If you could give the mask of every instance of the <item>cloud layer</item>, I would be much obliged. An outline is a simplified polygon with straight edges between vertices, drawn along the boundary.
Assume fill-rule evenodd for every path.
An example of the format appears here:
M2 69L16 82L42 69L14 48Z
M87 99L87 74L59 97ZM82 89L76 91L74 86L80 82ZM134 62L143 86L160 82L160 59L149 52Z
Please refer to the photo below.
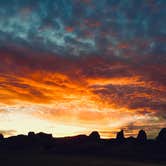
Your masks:
M0 122L3 130L11 131L16 130L15 133L26 132L29 130L53 132L57 136L68 135L76 133L87 133L95 129L100 131L103 137L113 136L114 132L122 128L126 129L127 135L135 135L139 128L150 129L149 136L154 136L157 130L166 125L166 117L165 113L166 107L166 56L165 43L166 39L165 8L166 4L164 0L156 1L111 1L104 0L101 2L94 0L87 0L39 1L26 1L12 0L10 4L6 1L0 1L0 11L1 15L0 24L0 39L1 43L0 50L0 113L1 119L6 118ZM25 124L18 120L21 117L26 120ZM34 126L35 118L39 125ZM28 121L32 124L27 127ZM19 129L19 125L24 126ZM15 124L14 129L12 124Z

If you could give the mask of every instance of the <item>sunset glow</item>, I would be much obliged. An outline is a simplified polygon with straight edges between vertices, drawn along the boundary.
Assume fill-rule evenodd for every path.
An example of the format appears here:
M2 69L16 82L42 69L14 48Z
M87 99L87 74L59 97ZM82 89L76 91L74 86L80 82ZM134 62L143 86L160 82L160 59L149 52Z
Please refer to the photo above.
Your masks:
M81 134L88 134L94 130L98 130L102 137L115 137L115 133L121 129L125 130L126 136L135 136L139 129L145 129L150 137L154 137L160 128L166 126L166 50L164 44L166 40L166 27L164 11L166 5L165 1L148 1L139 4L140 6L139 11L134 8L137 2L128 0L133 9L126 8L125 1L111 1L104 0L100 2L96 0L64 0L63 3L59 1L43 1L24 3L22 1L12 0L10 5L6 2L0 2L0 93L0 132L7 136L19 134L26 134L30 131L52 133L56 137L67 136ZM152 20L157 20L153 28ZM151 7L152 2L156 8ZM145 12L148 7L148 14ZM97 14L98 9L101 13Z

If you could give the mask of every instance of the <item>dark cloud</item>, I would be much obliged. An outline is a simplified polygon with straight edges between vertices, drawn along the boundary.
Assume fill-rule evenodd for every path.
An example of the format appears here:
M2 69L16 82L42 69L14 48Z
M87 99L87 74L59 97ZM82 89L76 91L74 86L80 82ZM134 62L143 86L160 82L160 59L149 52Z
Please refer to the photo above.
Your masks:
M37 1L26 0L28 1L13 0L9 2L3 1L0 2L1 7L0 10L1 15L0 30L2 34L0 38L2 40L6 40L11 39L15 42L20 44L23 43L37 49L41 50L45 50L60 54L63 56L64 54L78 56L88 54L97 54L99 53L106 54L111 51L118 56L129 56L127 54L133 53L142 54L159 52L165 53L165 45L160 42L156 41L156 37L165 35L165 1L160 0L156 2L147 1L147 2L142 1L140 2L130 0L125 2L119 0L116 4L113 0L108 1L104 0L102 2L96 1L90 1L87 3L84 1L74 0L52 1L48 0L44 1L41 0ZM141 40L146 44L142 46L142 42L137 41ZM144 47L146 49L140 49L140 47ZM123 43L128 43L127 45L121 44Z

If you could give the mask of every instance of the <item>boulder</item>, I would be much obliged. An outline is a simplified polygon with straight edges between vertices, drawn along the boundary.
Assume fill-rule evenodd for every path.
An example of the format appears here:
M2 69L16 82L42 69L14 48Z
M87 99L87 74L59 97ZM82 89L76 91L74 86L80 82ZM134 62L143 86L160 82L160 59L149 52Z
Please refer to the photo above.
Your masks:
M3 140L4 138L3 134L0 134L0 140Z
M138 142L143 143L147 141L147 135L145 131L144 130L140 130L138 134L137 139Z
M97 131L93 131L89 136L90 139L93 140L100 140L100 135Z
M161 130L158 135L157 137L157 141L164 142L166 142L166 128L165 128L161 129Z
M125 139L124 135L124 131L122 129L121 131L117 133L116 140L121 141L119 142L123 142Z

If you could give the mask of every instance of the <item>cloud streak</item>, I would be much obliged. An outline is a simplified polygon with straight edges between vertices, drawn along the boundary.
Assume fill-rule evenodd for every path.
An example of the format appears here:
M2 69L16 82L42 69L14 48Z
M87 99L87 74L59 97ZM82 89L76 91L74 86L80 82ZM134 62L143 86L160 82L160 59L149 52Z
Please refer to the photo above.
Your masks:
M82 1L78 0L66 1L36 1L38 2L12 0L10 5L5 1L0 2L3 8L0 8L1 17L0 22L0 101L0 112L6 119L11 124L18 120L19 114L24 114L24 119L28 116L30 121L34 118L43 122L47 126L47 121L53 125L69 125L69 129L65 127L66 135L71 134L76 131L87 133L91 130L95 129L101 131L103 138L113 134L113 133L121 128L125 129L129 135L135 135L139 128L149 129L151 125L152 132L149 134L153 136L160 126L166 125L165 113L166 107L166 75L164 71L166 71L165 28L165 14L164 1L141 3L130 1L111 1L103 0L102 2L94 1ZM34 125L29 128L36 131L41 129L40 125L36 127ZM8 119L8 113L13 115L13 119ZM44 126L43 131L52 131ZM23 131L16 126L17 133ZM4 129L6 125L4 121L3 125ZM70 126L74 127L71 132ZM132 128L131 132L128 131Z
M30 52L24 49L12 51L12 49L3 53L1 59L1 70L4 72L0 74L1 84L1 103L11 105L16 104L31 103L32 105L36 105L36 110L32 113L35 117L49 120L55 123L60 123L74 125L84 127L91 126L91 128L95 127L100 130L105 127L118 129L131 123L134 124L134 121L139 121L141 127L145 122L149 122L152 124L165 124L165 114L164 112L166 107L165 102L165 88L162 77L163 73L156 74L160 81L146 76L151 76L151 70L145 72L143 67L138 68L134 66L136 64L130 60L124 62L123 60L112 56L87 56L83 58L78 58L68 59L54 55L47 55L40 53ZM157 73L160 68L153 67L153 73ZM117 123L117 119L121 119L121 123ZM150 69L151 67L150 61L148 62ZM14 71L12 67L16 67ZM100 122L99 126L96 122ZM161 63L161 68L163 67Z

